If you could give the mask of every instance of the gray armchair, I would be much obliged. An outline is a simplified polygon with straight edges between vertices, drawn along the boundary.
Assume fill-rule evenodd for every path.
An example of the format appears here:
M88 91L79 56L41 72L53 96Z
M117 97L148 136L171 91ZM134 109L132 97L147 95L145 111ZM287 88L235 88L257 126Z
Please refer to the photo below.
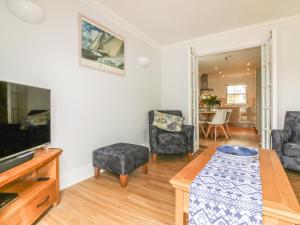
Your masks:
M193 138L194 132L194 127L191 125L183 125L183 128L181 132L169 132L158 128L152 125L154 117L154 111L150 111L148 115L149 117L149 137L150 147L152 154L152 156L154 163L157 159L157 154L187 154L190 161L192 156L193 151L194 137ZM178 116L182 116L182 112L177 110L157 110L160 112Z
M275 149L281 161L284 168L300 171L300 111L287 111L285 117L285 122L283 130L272 130L272 143L273 149Z

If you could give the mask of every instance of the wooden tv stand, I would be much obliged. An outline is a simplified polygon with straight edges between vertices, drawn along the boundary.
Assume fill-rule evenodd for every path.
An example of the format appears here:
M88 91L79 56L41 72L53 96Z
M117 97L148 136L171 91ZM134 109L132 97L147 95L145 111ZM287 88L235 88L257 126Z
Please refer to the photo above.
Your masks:
M2 209L0 209L0 225L27 225L31 224L39 217L50 207L58 205L60 200L59 179L59 157L62 152L62 149L52 149L42 149L36 150L34 157L29 161L26 162L0 174L0 192L16 192L19 196L8 205ZM49 177L49 180L45 181L37 181L37 179L42 177Z

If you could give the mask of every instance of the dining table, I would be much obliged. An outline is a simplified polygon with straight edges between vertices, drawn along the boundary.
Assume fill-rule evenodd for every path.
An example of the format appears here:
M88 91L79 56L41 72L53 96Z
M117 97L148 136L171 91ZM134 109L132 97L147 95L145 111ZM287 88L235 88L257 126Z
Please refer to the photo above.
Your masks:
M266 149L259 149L260 177L261 175L263 208L262 214L263 218L263 225L285 225L300 224L300 208L298 202L291 185L278 157L274 150ZM174 176L171 178L170 182L173 188L175 188L175 225L182 225L187 223L189 210L189 196L190 186L193 181L210 160L216 151L217 145L208 148L202 152L185 167Z
M199 117L201 118L202 115L205 119L205 121L211 121L213 117L216 113L218 110L209 110L211 111L205 110L199 110Z

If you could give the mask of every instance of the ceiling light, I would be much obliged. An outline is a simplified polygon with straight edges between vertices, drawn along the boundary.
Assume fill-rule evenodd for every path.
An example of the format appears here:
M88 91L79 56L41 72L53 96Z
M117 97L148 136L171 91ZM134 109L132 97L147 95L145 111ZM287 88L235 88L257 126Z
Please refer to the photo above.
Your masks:
M214 67L214 70L218 70L218 67Z
M250 68L247 68L247 71L250 71Z
M226 77L224 76L226 75L222 75L222 78Z
M7 0L7 5L12 14L13 14L18 18L23 21L29 23L37 24L43 22L45 18L46 15L44 10L38 5L28 0Z
M249 62L245 65L250 66L252 64Z
M220 76L222 73L222 71L219 71Z

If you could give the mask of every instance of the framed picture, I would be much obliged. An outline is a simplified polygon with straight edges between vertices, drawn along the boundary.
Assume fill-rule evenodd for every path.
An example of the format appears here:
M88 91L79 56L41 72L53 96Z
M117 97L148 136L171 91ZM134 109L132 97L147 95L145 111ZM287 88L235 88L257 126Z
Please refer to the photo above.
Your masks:
M116 34L104 27L82 15L79 15L80 37L80 65L87 66L96 69L121 75L125 75L124 50L124 45L125 41L124 38Z

